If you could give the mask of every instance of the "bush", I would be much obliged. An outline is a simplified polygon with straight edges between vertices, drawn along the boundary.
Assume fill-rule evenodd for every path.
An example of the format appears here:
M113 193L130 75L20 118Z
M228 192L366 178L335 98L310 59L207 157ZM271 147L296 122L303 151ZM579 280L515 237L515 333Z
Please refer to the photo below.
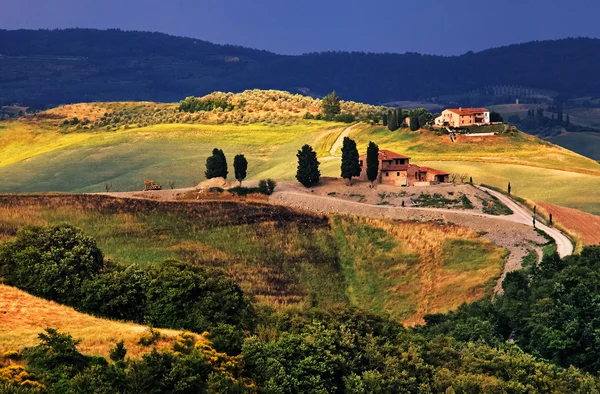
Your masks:
M32 294L71 305L79 305L83 283L97 275L105 268L103 256L94 239L85 235L77 228L67 225L44 227L25 227L18 231L16 241L7 243L0 251L0 276L4 278L7 284L15 286Z
M258 188L259 192L263 194L270 195L273 193L276 187L276 181L273 181L275 180L269 178L269 179L259 181Z
M155 326L183 329L198 332L208 331L221 322L238 326L247 324L252 314L252 310L249 302L237 284L230 279L222 272L171 260L151 268L150 273L151 279L148 285L146 310L145 314L147 321Z
M333 120L337 122L350 123L354 122L356 120L356 116L352 114L348 113L343 113L345 114L340 114L333 117Z

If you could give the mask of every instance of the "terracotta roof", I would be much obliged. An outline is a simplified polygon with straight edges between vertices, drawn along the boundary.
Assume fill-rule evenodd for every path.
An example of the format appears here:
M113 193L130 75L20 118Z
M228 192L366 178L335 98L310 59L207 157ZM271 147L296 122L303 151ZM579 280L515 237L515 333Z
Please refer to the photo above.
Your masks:
M410 157L399 154L396 153L388 150L379 150L379 152L378 157L380 161L388 160L401 159L410 159ZM359 159L364 160L365 160L367 155L366 154L359 156Z
M424 172L431 173L437 175L449 175L449 173L438 170L428 167L421 167L421 171Z
M445 110L461 115L471 115L478 114L484 112L489 112L489 110L485 108L449 108Z

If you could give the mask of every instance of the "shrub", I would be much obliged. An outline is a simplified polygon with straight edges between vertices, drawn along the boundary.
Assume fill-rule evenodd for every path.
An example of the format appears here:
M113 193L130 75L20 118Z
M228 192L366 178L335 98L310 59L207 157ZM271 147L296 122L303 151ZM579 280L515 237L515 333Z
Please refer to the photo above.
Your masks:
M259 192L263 194L270 195L273 193L276 187L276 181L272 179L268 179L259 181L258 188Z
M18 231L16 241L7 243L0 251L0 275L8 283L35 295L72 305L80 304L82 286L85 281L91 279L105 268L103 256L94 239L85 235L77 228L67 225L44 227L25 227Z

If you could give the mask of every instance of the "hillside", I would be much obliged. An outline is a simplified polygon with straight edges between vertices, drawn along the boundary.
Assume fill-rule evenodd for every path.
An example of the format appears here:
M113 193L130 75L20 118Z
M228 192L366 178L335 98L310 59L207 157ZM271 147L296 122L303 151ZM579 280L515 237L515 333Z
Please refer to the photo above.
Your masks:
M28 346L33 346L37 341L37 335L48 327L67 331L81 340L80 349L83 353L107 357L110 349L120 340L124 340L130 356L136 358L145 353L150 352L151 348L141 346L138 342L140 338L146 334L148 327L140 325L102 319L94 317L78 312L72 308L32 296L16 288L0 284L0 354L10 351L19 351ZM160 330L164 338L157 344L161 347L170 347L181 332L174 330Z
M195 186L204 179L205 159L216 146L223 149L231 165L234 154L244 153L249 161L248 180L256 180L269 177L281 180L294 180L297 151L305 142L315 147L321 160L321 173L326 176L339 176L339 157L330 156L329 150L348 124L304 119L304 114L319 107L319 102L306 97L280 92L251 91L229 97L233 101L245 96L248 107L222 112L218 110L189 114L178 112L175 104L135 103L98 103L65 106L16 120L0 122L0 192L88 192L141 190L145 178L178 188ZM536 201L542 201L600 214L600 196L588 192L600 188L600 164L577 154L520 132L506 132L490 137L460 137L454 144L447 136L424 130L415 133L402 130L392 132L380 126L361 123L352 129L350 136L356 139L362 152L371 139L383 149L391 149L410 156L414 162L455 173L468 173L477 182L504 188L510 180L515 194ZM377 107L343 102L342 107L346 112L377 111ZM78 124L71 123L77 116Z
M0 196L0 244L13 239L17 229L24 225L55 225L67 221L94 237L108 258L123 265L137 264L147 267L172 258L207 267L222 269L233 279L260 305L277 307L290 306L302 307L314 302L322 307L352 306L375 313L385 313L407 323L421 322L424 314L453 310L462 303L490 296L494 285L502 270L505 251L468 228L434 223L393 222L385 220L356 219L342 216L323 217L260 203L208 202L201 204L182 202L163 203L144 200L127 200L95 195L45 196L5 196ZM462 261L473 256L478 256L467 264Z
M168 36L164 34L113 30L68 29L64 30L0 30L0 101L15 102L44 107L75 102L138 100L143 101L174 101L190 95L200 96L216 90L235 91L256 88L309 92L316 95L324 95L335 89L341 96L351 100L375 103L419 99L466 92L492 85L516 85L552 90L564 95L599 95L600 89L594 74L600 66L600 40L580 38L526 43L449 57L416 54L374 54L333 52L286 56L241 47L217 45L197 39Z

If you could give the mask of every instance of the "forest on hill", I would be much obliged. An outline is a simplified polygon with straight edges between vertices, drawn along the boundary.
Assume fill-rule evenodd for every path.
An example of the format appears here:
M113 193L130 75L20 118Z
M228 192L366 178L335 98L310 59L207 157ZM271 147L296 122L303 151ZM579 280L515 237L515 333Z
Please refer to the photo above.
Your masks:
M200 96L215 91L240 91L254 88L287 90L320 96L334 90L348 100L377 103L403 99L420 99L469 91L492 85L517 85L553 90L564 96L600 95L600 82L594 76L600 65L600 40L584 38L531 42L449 57L416 54L338 52L312 53L296 56L284 56L265 51L227 45L218 45L197 39L170 36L162 33L83 29L61 30L0 30L0 101L5 104L19 103L42 107L75 102L128 100L175 101L190 95Z

